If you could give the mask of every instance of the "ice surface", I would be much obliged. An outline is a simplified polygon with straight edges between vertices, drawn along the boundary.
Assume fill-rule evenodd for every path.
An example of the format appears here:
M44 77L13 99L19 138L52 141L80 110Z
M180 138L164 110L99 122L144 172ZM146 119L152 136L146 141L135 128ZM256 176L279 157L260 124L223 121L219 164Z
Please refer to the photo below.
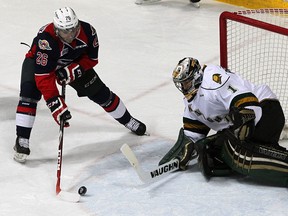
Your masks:
M134 171L119 149L123 143L129 143L145 169L153 168L174 143L182 123L182 96L171 81L171 73L178 61L185 56L197 57L201 63L219 63L218 17L223 10L233 11L241 8L209 0L202 0L201 8L197 9L190 5L188 0L166 0L153 4L138 6L132 0L102 1L55 0L45 1L33 0L25 1L15 0L11 1L1 0L1 45L0 56L1 60L0 103L0 173L1 194L0 199L0 216L39 216L64 215L74 216L95 215L99 216L138 215L164 216L185 215L217 215L221 216L250 215L287 215L287 189L261 185L239 176L231 178L214 178L207 182L199 171L196 165L192 163L188 171L174 173L154 184L143 185ZM55 193L58 140L58 127L54 122L43 100L39 103L36 122L30 142L31 153L26 164L20 164L12 160L15 137L15 111L17 103L21 64L28 47L19 44L23 42L30 44L40 27L52 20L54 10L67 5L73 7L80 18L93 24L97 31L100 43L99 65L95 68L104 82L122 98L132 115L146 123L151 136L137 137L116 122L99 107L87 99L77 97L73 88L67 88L67 103L72 114L71 127L65 130L64 141L64 150L61 185L63 190L75 192L84 184L88 190L86 196L82 197L79 203L69 203L56 198Z

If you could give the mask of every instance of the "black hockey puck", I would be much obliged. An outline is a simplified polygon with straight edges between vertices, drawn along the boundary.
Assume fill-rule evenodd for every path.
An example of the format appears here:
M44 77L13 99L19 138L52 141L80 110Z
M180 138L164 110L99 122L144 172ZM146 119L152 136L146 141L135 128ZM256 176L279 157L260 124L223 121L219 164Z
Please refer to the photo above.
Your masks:
M84 196L86 194L87 190L88 189L84 186L81 186L78 190L78 194L82 196Z

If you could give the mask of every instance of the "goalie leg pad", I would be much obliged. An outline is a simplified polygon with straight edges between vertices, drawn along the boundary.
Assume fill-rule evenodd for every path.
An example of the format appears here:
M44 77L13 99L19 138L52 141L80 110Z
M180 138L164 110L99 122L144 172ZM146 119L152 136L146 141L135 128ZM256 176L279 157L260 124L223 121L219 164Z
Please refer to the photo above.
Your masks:
M272 184L277 186L286 187L288 186L288 152L280 150L250 142L241 142L232 135L227 132L227 136L224 141L224 145L222 149L222 156L224 161L235 171L242 174L249 176L257 181L264 183Z

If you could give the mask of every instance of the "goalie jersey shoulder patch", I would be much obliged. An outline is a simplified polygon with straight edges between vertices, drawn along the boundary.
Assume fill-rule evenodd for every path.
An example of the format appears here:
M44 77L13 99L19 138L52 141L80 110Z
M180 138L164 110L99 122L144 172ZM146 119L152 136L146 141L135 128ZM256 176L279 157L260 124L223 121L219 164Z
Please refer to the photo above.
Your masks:
M222 67L214 65L207 65L207 66L204 71L204 76L203 81L201 87L202 88L209 90L214 90L220 88L228 81L230 77Z

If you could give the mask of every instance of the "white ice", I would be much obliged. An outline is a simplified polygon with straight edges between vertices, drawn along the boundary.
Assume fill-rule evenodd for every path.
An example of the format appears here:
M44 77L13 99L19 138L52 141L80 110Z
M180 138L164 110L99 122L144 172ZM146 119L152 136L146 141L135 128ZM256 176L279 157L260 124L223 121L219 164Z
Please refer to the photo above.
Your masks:
M1 61L0 102L0 186L0 216L42 216L61 215L65 216L94 215L100 216L129 215L169 216L180 215L211 215L215 216L258 215L287 215L288 197L287 189L258 184L243 177L223 178L212 178L208 183L193 162L188 171L173 173L155 184L144 185L119 150L123 143L128 143L132 148L146 170L154 167L175 142L182 123L182 114L183 110L182 97L171 80L171 72L179 60L187 55L198 58L201 63L219 63L219 40L218 19L221 12L241 10L242 8L210 0L202 0L200 9L193 8L188 0L165 0L149 5L136 5L133 0L102 1L56 0L15 0L11 1L1 0L1 16L0 57ZM52 20L54 10L64 6L72 6L80 18L93 24L97 31L100 43L99 64L95 68L102 79L125 103L132 115L146 123L151 136L137 137L116 122L98 106L85 98L78 98L74 90L68 86L67 93L67 103L72 114L71 127L65 130L64 139L64 150L61 185L63 190L77 193L78 187L85 185L88 189L87 195L81 198L80 203L71 203L60 200L55 196L56 172L58 141L58 128L43 100L39 103L37 117L30 141L31 154L25 164L19 164L12 159L15 139L15 111L18 100L21 65L28 47L20 45L20 41L30 44L40 27Z

